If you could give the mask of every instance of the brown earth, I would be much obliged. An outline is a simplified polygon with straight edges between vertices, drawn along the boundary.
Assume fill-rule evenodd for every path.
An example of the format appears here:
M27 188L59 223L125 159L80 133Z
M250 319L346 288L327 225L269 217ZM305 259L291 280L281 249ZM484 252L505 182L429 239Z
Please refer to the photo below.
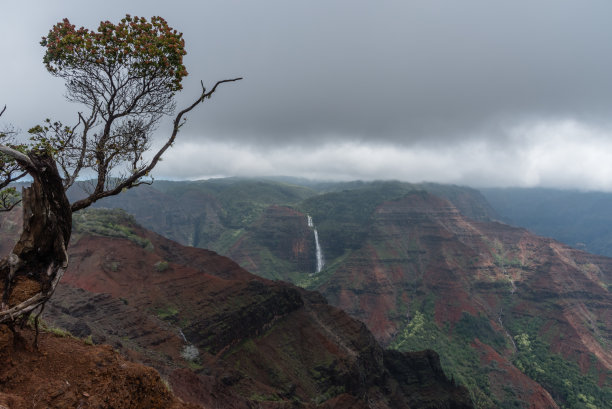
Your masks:
M18 276L15 280L12 286L12 290L9 297L8 302L8 307L12 307L22 302L27 300L37 294L41 291L41 285L38 281L22 276ZM4 282L0 282L0 294L4 292Z
M181 401L173 395L154 369L130 362L107 346L96 346L88 345L81 340L44 332L39 335L39 350L34 350L31 345L35 333L29 329L19 331L20 338L14 346L13 335L4 327L0 327L0 361L2 365L0 372L0 408L15 409L62 408L131 408L135 409L168 408L199 408Z

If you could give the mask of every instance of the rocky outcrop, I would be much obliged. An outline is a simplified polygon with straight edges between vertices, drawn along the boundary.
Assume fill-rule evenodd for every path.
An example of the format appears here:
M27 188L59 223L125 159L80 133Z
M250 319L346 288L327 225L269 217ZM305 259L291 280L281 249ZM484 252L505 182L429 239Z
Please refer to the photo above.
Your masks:
M384 355L385 365L393 376L399 381L400 387L405 394L412 397L408 402L410 407L429 408L462 409L472 407L472 402L464 395L457 392L455 383L447 378L441 367L439 357L435 351L427 350L421 352L403 353L396 350L387 350ZM413 391L419 390L418 394Z
M185 326L182 330L186 337L211 353L216 354L232 345L247 339L261 335L273 325L275 321L297 310L303 306L303 301L297 289L269 284L267 285L257 280L252 280L240 285L234 285L218 296L231 302L214 312L204 315L199 319L193 321Z

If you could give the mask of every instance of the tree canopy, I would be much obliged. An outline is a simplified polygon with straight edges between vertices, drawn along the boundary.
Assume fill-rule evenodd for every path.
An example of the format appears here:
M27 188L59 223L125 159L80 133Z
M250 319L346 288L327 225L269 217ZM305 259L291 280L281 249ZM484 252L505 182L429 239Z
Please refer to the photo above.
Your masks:
M10 210L23 200L24 224L22 235L10 255L0 260L0 280L3 288L0 321L14 322L16 317L26 316L50 297L68 263L66 250L70 237L71 213L87 207L97 200L152 181L150 174L164 153L174 142L187 113L210 97L221 84L242 79L236 78L217 81L209 91L203 85L193 102L175 114L171 129L160 149L145 157L145 153L151 150L153 135L162 117L175 113L175 96L182 88L182 80L188 75L182 59L186 52L182 34L172 29L162 17L147 18L126 15L118 24L102 21L96 30L77 28L66 19L54 25L40 43L45 49L43 63L51 74L66 81L66 99L81 106L71 123L48 119L30 129L28 142L17 143L14 129L0 130L0 210ZM11 303L11 293L18 277L25 277L41 285L36 297ZM84 198L70 204L64 192L83 174L93 177ZM27 176L33 181L20 198L13 183ZM5 115L6 105L0 112L0 116Z

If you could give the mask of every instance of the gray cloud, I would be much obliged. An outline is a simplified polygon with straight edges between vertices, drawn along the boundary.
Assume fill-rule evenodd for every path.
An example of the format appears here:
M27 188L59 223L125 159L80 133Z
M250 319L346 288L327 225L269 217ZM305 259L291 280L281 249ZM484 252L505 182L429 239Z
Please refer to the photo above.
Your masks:
M273 143L298 142L304 138L323 140L331 133L337 138L388 141L405 144L424 139L454 139L487 132L498 125L534 117L606 117L610 109L612 54L609 50L610 26L605 16L610 14L612 6L605 3L553 2L514 2L504 5L484 1L455 3L431 1L427 2L333 2L334 7L319 5L298 8L286 2L275 10L251 8L256 23L247 29L231 26L230 31L243 31L245 36L230 43L229 47L243 49L242 66L247 80L228 97L230 109L223 101L210 106L210 117L198 124L198 128L244 137L247 142L257 134L257 144L267 140Z
M214 98L190 117L177 150L206 144L222 151L240 153L240 160L215 160L217 167L182 173L190 176L257 172L288 173L282 166L302 175L320 173L340 177L403 177L494 184L492 177L483 177L478 165L505 184L528 184L531 161L520 155L527 154L520 144L555 137L536 124L554 124L555 130L572 120L583 131L597 129L597 136L612 129L608 116L612 109L612 27L609 23L612 7L609 1L561 1L554 0L493 2L485 0L450 2L439 0L417 1L261 1L153 2L90 2L86 8L78 1L50 1L35 5L24 2L3 6L3 23L0 27L0 44L4 55L0 78L1 102L10 105L6 117L24 129L47 116L67 117L76 109L62 101L62 84L47 74L41 64L42 51L36 42L54 23L66 15L75 24L93 27L102 19L116 20L126 13L137 15L161 15L184 34L189 52L186 61L190 75L179 98L179 107L197 95L200 79L211 85L215 80L244 75L245 81L221 88ZM433 172L429 178L404 166L365 166L364 158L384 154L392 156L398 151ZM487 157L495 157L501 152L513 152L502 157L515 168L515 177L487 168ZM553 172L538 183L574 184L589 174L557 175ZM432 162L457 166L457 178L412 156L416 151ZM463 155L470 155L468 146L479 147L483 154L472 155L469 168ZM595 151L606 138L588 137ZM516 129L527 129L533 133L517 141ZM322 147L333 150L345 146L332 157ZM556 161L549 169L564 170ZM334 167L317 157L343 165Z
M573 121L556 121L527 124L509 130L505 137L509 142L503 146L487 140L468 140L444 146L401 146L394 144L342 142L327 142L321 146L307 147L288 146L273 148L259 147L255 148L219 140L208 143L184 142L168 153L165 160L158 166L157 175L162 178L197 179L225 176L266 176L283 174L294 175L315 179L370 180L390 178L415 182L425 181L469 185L479 187L495 186L556 187L612 191L612 141L608 132Z

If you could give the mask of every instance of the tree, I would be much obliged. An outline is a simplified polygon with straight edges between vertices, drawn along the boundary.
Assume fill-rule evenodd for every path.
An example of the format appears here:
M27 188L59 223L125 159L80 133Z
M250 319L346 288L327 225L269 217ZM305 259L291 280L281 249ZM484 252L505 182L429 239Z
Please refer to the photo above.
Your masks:
M73 212L87 207L100 199L153 180L149 175L164 153L174 142L188 112L211 97L221 84L242 79L236 78L217 81L209 92L203 85L200 93L193 103L178 112L174 118L171 131L163 146L147 161L143 155L151 149L151 138L161 118L175 112L174 95L183 88L181 84L187 72L182 60L185 53L182 34L173 29L160 17L144 18L127 15L119 23L101 22L96 32L82 27L77 29L66 19L56 24L40 42L45 49L43 62L51 74L65 80L68 100L79 104L85 109L77 113L75 123L69 126L57 121L48 120L30 129L30 143L15 145L13 130L0 131L0 210L9 210L21 201L23 209L23 231L11 254L0 260L0 281L2 297L0 308L0 322L14 329L15 324L24 322L35 309L40 308L40 313L60 280L68 264L67 248L70 238ZM64 193L84 172L95 176L85 197L71 204ZM31 186L24 188L20 199L12 183L27 175L32 179Z
M0 153L0 211L11 211L20 201L16 188L9 186L14 182L26 176L27 172L23 171L17 163L12 158ZM12 142L14 131L10 130L3 131L0 131L0 146ZM6 105L0 112L0 118L6 110Z

